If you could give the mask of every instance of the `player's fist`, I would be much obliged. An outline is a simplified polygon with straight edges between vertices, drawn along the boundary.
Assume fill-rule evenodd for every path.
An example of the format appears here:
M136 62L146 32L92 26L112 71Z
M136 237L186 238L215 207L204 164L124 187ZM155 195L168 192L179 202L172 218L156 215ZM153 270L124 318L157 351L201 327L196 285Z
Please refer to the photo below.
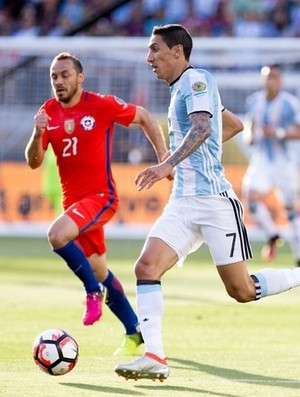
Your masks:
M34 124L36 128L39 132L43 132L48 125L49 120L51 119L47 114L43 108L41 111L37 113L34 117Z

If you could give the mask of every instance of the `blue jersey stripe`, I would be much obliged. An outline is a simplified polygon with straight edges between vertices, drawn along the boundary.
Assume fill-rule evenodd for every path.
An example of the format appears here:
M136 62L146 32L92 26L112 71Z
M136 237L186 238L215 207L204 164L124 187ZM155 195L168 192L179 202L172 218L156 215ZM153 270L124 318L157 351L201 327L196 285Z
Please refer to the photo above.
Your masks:
M211 114L210 124L211 128L211 136L191 155L176 166L176 172L172 195L176 197L187 196L191 196L214 195L227 190L231 187L230 183L225 179L223 167L221 163L222 149L222 107L218 90L213 78L206 70L200 69L187 69L182 75L178 81L170 87L171 93L171 99L168 113L169 127L170 147L172 152L180 145L191 127L188 114L204 111Z

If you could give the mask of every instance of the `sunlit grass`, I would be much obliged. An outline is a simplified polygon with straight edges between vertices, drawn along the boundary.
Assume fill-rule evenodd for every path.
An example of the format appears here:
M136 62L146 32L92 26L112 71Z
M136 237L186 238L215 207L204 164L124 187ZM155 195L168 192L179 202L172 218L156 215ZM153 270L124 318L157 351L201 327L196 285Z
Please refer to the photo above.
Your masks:
M137 396L174 397L179 396L266 397L296 397L300 395L300 376L299 365L300 355L299 316L300 289L245 305L237 304L227 296L206 249L191 256L182 268L175 267L164 277L163 286L165 301L164 333L165 347L171 371L169 379L162 384L149 381L125 381L114 374L114 367L125 359L112 356L113 352L122 340L123 327L106 307L100 322L92 327L83 327L81 321L84 305L84 294L81 285L57 256L52 253L45 240L25 239L1 239L0 270L0 397L108 396ZM35 336L46 328L64 328L75 337L81 347L78 364L71 373L58 377L52 377L41 372L32 360L31 349ZM142 241L108 241L110 267L122 280L130 300L135 308L135 281L133 271L134 262L142 245ZM291 266L292 259L289 249L285 245L273 266L278 268ZM248 264L254 271L265 265L260 263L259 252L260 246L254 246L255 259Z

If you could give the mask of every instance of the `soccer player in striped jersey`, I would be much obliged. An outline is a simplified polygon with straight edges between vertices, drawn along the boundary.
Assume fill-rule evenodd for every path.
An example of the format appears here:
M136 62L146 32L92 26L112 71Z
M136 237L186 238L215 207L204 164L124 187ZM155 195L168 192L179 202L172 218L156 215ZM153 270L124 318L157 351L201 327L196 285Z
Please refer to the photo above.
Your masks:
M243 179L243 191L252 218L264 232L268 242L263 247L262 254L263 260L270 261L275 258L277 245L280 244L280 231L273 218L270 210L264 201L265 196L274 189L284 206L286 214L291 226L291 246L297 265L300 266L300 215L297 209L299 184L298 172L299 150L300 126L300 103L297 97L282 89L282 73L280 65L275 64L270 66L264 66L261 70L264 88L252 94L246 99L246 121L249 126L247 137L247 141L251 146L251 156L249 166ZM294 146L298 151L295 157Z
M218 90L213 77L205 70L193 67L189 61L192 48L192 39L188 31L181 25L154 26L150 39L147 60L156 76L170 84L171 98L168 114L170 145L170 154L158 165L147 168L136 176L137 190L148 189L175 169L175 178L171 197L162 214L158 219L149 233L141 253L135 265L135 271L137 282L137 300L138 316L145 345L145 355L131 362L118 365L115 369L117 374L127 379L158 379L162 381L170 375L163 344L162 333L163 299L161 281L162 275L178 262L183 262L187 255L200 248L204 242L208 245L214 263L229 295L237 301L245 303L285 291L300 285L300 269L263 269L250 276L245 261L253 256L243 221L243 206L224 175L221 162L222 142L229 138L242 129L240 121L222 107Z
M114 216L118 206L118 195L111 169L111 161L114 127L115 122L127 126L134 124L139 125L153 146L159 162L166 152L166 145L161 128L153 116L145 108L127 103L113 95L102 95L83 90L84 72L80 59L69 53L60 53L54 58L50 67L50 78L54 96L43 104L34 118L34 126L32 134L25 150L25 156L30 167L34 169L42 165L48 145L52 146L56 159L62 191L64 212L54 220L48 231L48 239L53 251L66 261L67 265L82 282L86 292L86 308L83 320L83 325L91 325L100 319L102 313L103 285L106 291L106 304L123 324L126 332L121 346L114 354L133 354L142 341L137 317L131 306L117 277L106 267L106 246L103 226Z

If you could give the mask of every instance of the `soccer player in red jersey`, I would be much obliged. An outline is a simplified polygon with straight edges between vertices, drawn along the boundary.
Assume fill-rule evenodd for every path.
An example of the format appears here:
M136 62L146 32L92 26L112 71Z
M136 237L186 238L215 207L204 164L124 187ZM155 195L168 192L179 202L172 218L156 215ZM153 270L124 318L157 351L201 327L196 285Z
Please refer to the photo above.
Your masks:
M106 303L123 324L126 332L122 346L115 352L121 354L132 354L142 341L137 317L130 304L118 279L107 267L105 238L103 227L112 218L118 207L118 196L111 170L111 160L114 124L118 123L128 127L132 123L139 125L151 143L160 163L167 149L161 129L155 118L145 109L110 95L100 95L100 94L83 90L84 74L82 64L78 58L69 53L60 53L54 58L50 67L50 78L54 97L45 102L34 117L34 129L25 150L25 155L28 165L33 169L41 166L49 143L55 153L62 191L64 212L54 220L48 231L48 239L53 251L65 260L68 266L83 283L86 291L86 307L83 321L83 325L91 325L100 319L102 312L103 285L107 293Z

